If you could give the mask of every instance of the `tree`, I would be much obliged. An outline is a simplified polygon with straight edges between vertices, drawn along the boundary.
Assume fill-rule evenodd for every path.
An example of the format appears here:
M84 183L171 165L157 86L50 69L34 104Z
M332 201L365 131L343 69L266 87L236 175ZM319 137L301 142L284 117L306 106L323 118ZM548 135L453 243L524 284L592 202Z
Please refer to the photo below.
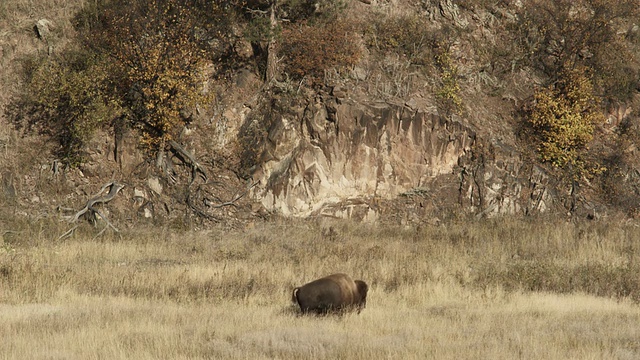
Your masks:
M55 152L66 164L76 165L82 162L84 146L97 128L111 125L117 133L130 126L140 130L140 143L152 152L160 154L190 119L190 114L197 104L205 106L209 97L204 87L208 80L204 67L220 69L228 57L231 25L235 18L233 14L241 1L203 0L97 0L90 3L73 18L79 42L67 46L50 56L36 56L25 61L27 89L19 101L14 102L13 121L34 128L56 140L59 145Z
M519 34L516 38L523 53L523 58L528 59L530 65L541 69L554 82L563 68L574 68L585 66L593 70L594 87L600 87L599 91L603 96L620 99L626 99L631 95L640 73L640 58L637 47L630 43L625 35L627 29L640 17L640 7L637 0L532 0L526 2L519 14Z
M208 98L204 90L205 78L204 70L209 60L201 32L207 30L198 21L197 9L190 6L189 1L171 0L140 0L131 2L121 8L112 8L105 12L105 42L107 50L115 65L113 96L126 108L130 123L141 132L141 144L153 151L162 151L165 145L176 136L189 119L188 113L199 104L204 105Z

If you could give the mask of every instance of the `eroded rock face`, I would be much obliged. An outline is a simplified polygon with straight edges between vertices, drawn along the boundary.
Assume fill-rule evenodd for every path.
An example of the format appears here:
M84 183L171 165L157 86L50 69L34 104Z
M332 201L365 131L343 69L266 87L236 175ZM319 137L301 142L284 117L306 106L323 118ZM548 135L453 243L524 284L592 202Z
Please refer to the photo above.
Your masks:
M348 102L339 104L334 98L308 107L305 111L302 122L285 118L271 130L269 137L274 145L273 158L263 163L255 176L260 182L253 193L267 209L289 216L306 216L317 214L351 217L354 211L364 218L374 218L368 203L377 199L391 199L408 190L425 186L439 175L453 173L461 156L470 151L475 139L475 131L459 122L446 120L436 114L420 110L412 110L405 106L385 103L359 104ZM348 206L339 210L334 205L346 201ZM334 209L334 214L326 214L327 209Z
M543 169L535 165L523 161L521 153L514 147L494 141L479 140L473 150L460 158L459 195L459 204L464 208L479 215L490 216L512 214L528 215L548 212L554 205L554 200L558 195L554 193L555 185Z
M251 195L268 210L286 216L304 217L317 215L375 222L382 216L402 221L427 221L444 208L455 208L482 216L544 213L554 207L558 196L553 190L556 186L543 169L525 161L515 146L492 139L480 139L472 126L466 124L462 119L448 120L436 113L417 106L387 103L360 103L327 95L306 108L275 120L268 131L268 145L253 175L258 182Z

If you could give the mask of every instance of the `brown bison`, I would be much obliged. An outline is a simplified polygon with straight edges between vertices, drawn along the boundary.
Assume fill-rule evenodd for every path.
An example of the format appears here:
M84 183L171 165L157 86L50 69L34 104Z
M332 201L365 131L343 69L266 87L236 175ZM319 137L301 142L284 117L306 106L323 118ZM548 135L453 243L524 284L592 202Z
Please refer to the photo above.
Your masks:
M363 281L359 280L354 281L351 277L345 274L339 273L324 277L306 284L293 290L292 301L300 306L302 313L307 313L312 312L318 314L325 314L331 312L342 312L347 310L356 309L358 313L365 308L368 289L368 285Z

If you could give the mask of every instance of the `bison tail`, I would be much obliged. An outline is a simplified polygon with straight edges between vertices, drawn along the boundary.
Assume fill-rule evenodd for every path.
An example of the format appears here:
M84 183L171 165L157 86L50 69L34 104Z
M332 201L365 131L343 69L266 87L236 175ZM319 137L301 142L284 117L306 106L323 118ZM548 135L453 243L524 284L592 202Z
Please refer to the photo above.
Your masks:
M294 303L298 303L298 297L297 299L298 292L300 288L298 287L294 288L292 295L291 301Z

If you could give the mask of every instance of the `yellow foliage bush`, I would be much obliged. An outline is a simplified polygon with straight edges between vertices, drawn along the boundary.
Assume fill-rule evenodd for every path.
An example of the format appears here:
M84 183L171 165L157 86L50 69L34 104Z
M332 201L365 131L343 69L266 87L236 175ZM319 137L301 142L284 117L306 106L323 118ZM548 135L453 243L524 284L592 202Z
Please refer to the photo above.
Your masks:
M436 49L437 53L435 57L437 67L439 68L441 81L440 87L436 92L436 96L439 101L439 105L444 112L449 114L454 113L459 114L462 110L462 101L460 95L460 86L458 82L458 69L452 58L450 49L442 44Z
M571 167L579 177L593 171L581 157L593 137L594 125L604 122L604 117L598 108L591 80L583 66L572 69L563 69L557 82L547 87L540 88L535 91L533 104L527 119L540 140L538 151L542 161L551 163L555 166L561 168Z

